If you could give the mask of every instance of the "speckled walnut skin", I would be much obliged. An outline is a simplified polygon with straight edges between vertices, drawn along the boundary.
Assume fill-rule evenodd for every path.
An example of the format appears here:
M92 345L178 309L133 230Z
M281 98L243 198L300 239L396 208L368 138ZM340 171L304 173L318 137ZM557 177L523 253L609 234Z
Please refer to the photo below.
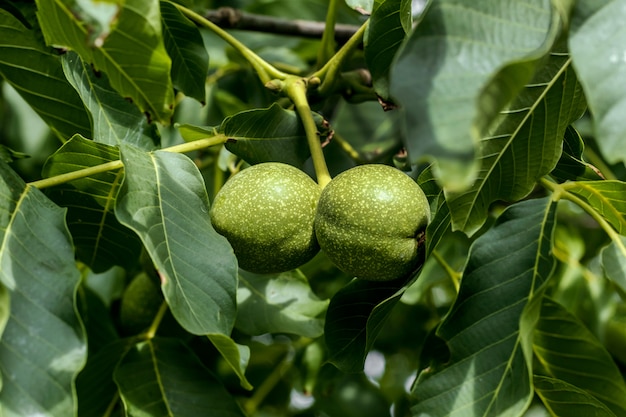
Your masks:
M316 208L320 193L320 187L305 173L290 165L272 162L254 165L238 173L228 180L215 197L210 212L211 220L216 231L226 237L232 246L241 268L256 273L273 273L287 271L298 267L311 259L319 250L313 227Z
M359 166L343 172L333 179L323 190L319 200L315 223L315 228L318 241L322 249L338 268L351 275L363 279L377 281L387 281L402 277L414 270L423 259L424 231L430 220L430 210L428 200L419 186L406 174L392 167L378 164L368 164Z

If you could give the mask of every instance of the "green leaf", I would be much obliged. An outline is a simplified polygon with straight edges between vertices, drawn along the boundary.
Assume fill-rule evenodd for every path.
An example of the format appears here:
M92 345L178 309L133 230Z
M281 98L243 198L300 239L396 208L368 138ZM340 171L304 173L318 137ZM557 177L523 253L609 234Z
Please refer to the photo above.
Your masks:
M253 387L247 379L245 375L245 371L248 365L250 357L250 350L248 346L237 344L229 337L222 334L208 334L208 338L219 352L228 365L235 373L240 380L240 384L244 389L251 390Z
M378 162L387 163L391 162L393 156L402 149L402 144L399 126L398 112L384 111L378 102L368 101L356 104L340 101L336 107L332 122L332 128L334 132L332 144L342 141L346 142L358 154L350 156L354 161L366 163L374 163ZM329 159L333 154L327 152Z
M107 75L101 72L97 73L88 65L83 62L76 53L70 52L63 57L63 69L68 80L78 92L86 107L90 112L93 123L93 137L95 141L114 146L123 143L129 143L148 150L153 149L160 143L160 137L155 124L149 124L145 115L111 88Z
M561 386L560 389L569 395L580 396L579 390L588 394L612 411L613 414L592 414L596 415L626 415L626 385L619 369L600 341L588 330L582 322L562 306L549 298L544 298L541 310L541 316L535 331L533 349L545 375L564 382L577 390L571 390ZM544 398L541 385L536 390L550 409L557 411L555 415L575 415L575 409L581 404L575 403L567 404L552 398L553 392Z
M27 158L30 156L21 152L16 151L4 145L0 144L0 160L4 161L5 163L9 164L15 161L15 160Z
M115 372L115 379L128 416L133 417L163 416L182 417L192 417L210 414L213 417L244 417L243 413L234 399L215 377L210 373L187 347L177 340L171 339L153 339L138 344L125 355Z
M614 180L607 180L603 181L580 181L567 183L563 185L563 189L580 197L589 204L603 217L622 235L626 235L626 182Z
M59 55L51 48L46 47L38 37L35 30L27 28L22 22L5 10L0 8L0 74L41 117L60 138L66 139L77 133L87 136L91 135L91 126L89 117L78 95L65 78L63 72Z
M116 204L115 211L118 220L135 231L142 241L160 274L165 298L176 320L189 332L199 335L213 333L229 335L234 324L236 312L237 264L233 251L226 239L213 230L208 214L209 208L208 197L202 177L194 163L184 155L160 151L148 153L124 144L121 149L125 170L125 179Z
M532 81L516 99L509 105L485 137L481 139L480 168L477 178L470 188L461 192L451 192L446 190L446 198L450 209L453 230L460 230L470 235L474 234L485 222L490 204L496 200L517 201L528 195L535 186L538 179L553 170L561 155L563 136L568 125L582 114L584 99L571 66L569 57L557 48L550 56L545 66L537 72Z
M562 154L554 170L550 173L553 178L560 182L582 180L599 180L604 179L601 175L598 169L583 160L584 142L580 135L573 126L568 126L565 132Z
M569 46L576 71L585 92L593 119L596 140L605 159L610 163L626 162L626 147L623 146L626 129L626 121L623 117L623 110L626 105L626 68L624 64L626 57L623 46L626 41L626 30L623 23L626 18L626 10L622 1L603 2L602 7L586 19L582 25L569 39Z
M240 270L239 277L239 288L237 292L238 308L237 320L235 326L244 333L251 335L259 335L267 333L289 333L315 339L323 334L323 318L319 316L325 311L328 305L328 301L322 301L313 293L305 276L297 270L274 275L260 274L255 274Z
M161 123L167 124L172 113L174 102L172 83L170 78L171 62L163 42L159 5L158 1L134 0L124 1L116 16L116 22L110 33L95 40L93 46L89 44L89 20L83 20L84 12L83 2L73 2L69 0L37 0L38 17L46 42L52 45L65 47L77 52L84 61L107 74L112 87L124 97L129 97L139 108Z
M118 389L113 378L113 373L121 359L138 343L136 338L113 340L94 354L90 354L84 369L80 373L76 381L76 386L78 397L78 416L102 416L106 415L107 410L110 410L113 404L119 401L118 394Z
M115 203L124 175L123 170L118 169L98 173L52 188L48 192L49 197L58 204L68 208L67 223L73 238L78 258L97 272L102 272L114 265L130 267L136 264L141 250L141 242L132 231L119 223L114 212ZM48 178L118 160L119 156L119 149L104 144L91 141L76 134L48 159L43 169L43 175Z
M374 6L374 4L376 0L345 0L346 4L350 7L362 13L371 13L372 10Z
M381 3L376 4L370 18L366 34L364 40L364 51L366 63L372 77L373 85L377 94L384 99L390 99L389 88L389 74L392 61L406 35L403 22L407 20L411 21L410 9L407 17L402 15L401 5L407 1L403 0L386 0Z
M543 56L548 53L559 29L558 15L552 10L551 3L545 0L533 0L525 2L503 2L499 0L489 0L477 2L459 2L455 0L434 0L401 50L391 73L391 94L404 109L406 134L409 155L414 161L427 156L437 159L436 176L448 190L461 190L467 188L478 175L479 166L476 162L480 139L488 134L489 127L503 109L531 79Z
M304 128L295 111L283 109L280 105L274 104L266 109L256 109L240 112L224 120L219 130L229 138L226 144L226 149L252 164L272 161L286 163L300 168L310 155ZM329 130L322 116L316 113L312 113L322 140L328 135Z
M623 251L626 246L626 237L621 236L621 246L615 241L601 250L601 260L603 269L606 276L626 294L626 253Z
M204 45L203 39L198 28L188 19L171 3L167 1L161 1L160 5L165 47L172 60L172 79L174 87L203 104L206 100L205 84L209 65L209 57Z
M523 351L524 335L520 330L520 320L529 299L552 272L554 262L550 254L556 207L556 203L544 198L515 204L502 213L494 226L476 240L471 247L457 299L437 331L437 335L446 342L450 353L449 360L433 363L419 375L412 395L418 400L412 410L414 416L439 415L454 416L486 416L521 415L532 400L531 373Z
M437 183L433 175L432 166L430 166L420 173L417 182L423 190L431 205L431 220L426 229L426 258L434 250L442 239L444 235L451 231L451 225L450 212L443 191Z
M602 403L585 391L564 381L554 378L536 375L533 379L536 391L547 408L555 416L582 417L594 416L605 417L618 417Z
M374 342L392 309L401 297L404 290L408 284L405 279L383 282L354 279L333 296L328 307L324 331L324 335L329 357L328 361L344 372L358 372L363 370L365 359Z
M84 363L87 351L84 333L75 308L75 293L80 277L75 264L71 238L65 226L65 211L52 203L38 189L26 185L4 162L0 162L0 283L8 291L10 299L10 315L0 341L0 372L2 376L2 389L0 393L3 415L9 417L19 417L29 415L64 417L74 415L76 404L73 382Z

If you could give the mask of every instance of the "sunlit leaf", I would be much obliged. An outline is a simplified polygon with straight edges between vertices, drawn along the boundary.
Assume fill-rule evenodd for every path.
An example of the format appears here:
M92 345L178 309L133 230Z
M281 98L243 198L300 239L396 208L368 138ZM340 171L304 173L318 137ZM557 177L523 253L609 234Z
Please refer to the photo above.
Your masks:
M540 285L547 279L553 268L553 260L550 255L556 208L556 204L545 198L518 203L508 208L498 219L495 225L476 240L471 247L458 296L450 311L438 329L436 334L447 343L450 354L449 361L431 363L419 376L413 391L416 403L412 410L414 416L444 415L449 416L487 416L520 415L528 406L532 398L531 372L522 348L524 335L520 330L520 320L529 299Z
M126 100L111 88L107 75L101 72L97 73L88 65L83 62L74 52L68 52L63 59L63 67L66 77L78 92L86 107L90 112L93 123L93 139L98 142L113 146L123 143L129 143L145 149L154 149L161 141L155 124L149 124L146 116L139 111L136 106Z
M67 139L76 133L89 137L91 133L91 126L89 117L78 95L64 77L60 57L52 48L46 47L38 37L34 29L29 29L19 20L4 9L0 9L0 76L10 83L25 101L36 111L55 133L63 139Z
M541 316L535 331L533 349L546 375L561 381L576 389L570 390L562 386L559 387L562 395L566 393L572 397L579 396L579 390L585 392L613 412L615 416L626 415L626 385L619 369L607 351L591 332L576 317L555 301L545 298L541 310ZM542 387L538 386L536 392L546 401L546 405L558 415L576 415L575 409L580 406L580 402L563 403L559 398L554 398L553 387L549 387L549 391L544 398ZM591 401L589 407L596 407L595 401ZM611 415L609 414L593 414L597 415Z
M550 0L534 0L519 2L504 2L497 0L474 2L459 2L455 0L433 0L401 51L391 73L391 94L403 108L409 156L414 160L433 156L437 161L436 177L447 189L461 190L469 186L476 177L479 167L475 162L481 140L499 113L519 92L531 78L541 59L551 48L559 29L559 19L552 9Z
M73 381L85 360L87 350L82 327L76 313L74 298L80 275L75 264L71 238L65 226L65 211L54 204L35 188L26 185L4 162L0 162L0 282L10 297L10 315L0 341L0 372L2 376L2 389L0 393L3 415L9 417L21 417L30 415L64 417L73 415L76 405Z
M623 115L626 104L626 56L623 46L626 41L626 29L623 24L626 17L626 9L622 0L618 1L597 2L603 6L586 19L581 27L570 37L569 42L573 63L585 92L593 119L594 129L597 142L604 157L609 163L626 162L626 148L623 143L626 138L626 120Z
M81 19L83 8L82 3L68 0L37 0L38 18L47 44L69 48L77 52L84 61L94 65L96 69L106 73L113 88L124 97L128 97L138 106L141 111L149 114L151 118L163 123L168 123L173 110L174 98L172 84L170 77L171 63L163 42L159 5L158 1L130 0L123 2L116 16L116 23L111 32L105 37L98 38L92 47L89 43L89 25Z
M613 242L604 248L601 253L602 265L606 276L626 294L626 237L622 236L620 240L622 242Z
M250 350L248 346L239 344L229 337L222 334L213 333L208 335L209 339L215 347L220 353L222 357L230 368L237 376L240 380L240 384L244 389L251 390L253 387L247 379L245 373L250 357Z
M582 198L588 203L618 231L621 235L626 235L626 182L614 180L607 180L603 181L585 181L571 182L563 185L564 189Z
M158 338L139 343L125 355L115 372L115 379L127 412L129 416L152 416L161 415L175 417L194 417L209 414L213 417L244 417L243 413L234 399L215 377L207 370L189 349L178 340Z
M167 1L161 1L160 4L165 46L172 61L172 79L174 87L204 104L206 98L205 86L209 62L209 57L204 45L202 37L197 27L190 21L171 3Z
M271 275L254 274L244 271L240 271L239 280L239 287L237 292L238 312L236 327L240 330L250 335L259 335L267 333L289 333L314 338L320 336L323 332L323 317L319 317L326 309L329 302L320 300L312 291L306 278L301 272L295 270L279 274Z
M346 4L350 7L354 9L363 13L371 13L372 10L374 6L374 4L376 0L345 0Z
M595 416L610 417L618 417L602 403L590 394L583 390L577 387L559 379L550 377L536 375L533 379L535 387L547 408L556 416L581 417Z
M451 214L453 230L460 230L470 235L476 232L485 222L490 204L497 200L516 201L526 196L531 192L539 178L552 171L561 156L563 136L568 125L581 115L584 108L584 98L571 66L571 59L564 53L557 50L552 52L545 66L535 74L534 78L500 116L486 136L480 140L480 168L476 179L469 189L461 192L446 192L446 197Z
M189 158L183 155L161 151L147 153L130 146L122 146L122 157L125 168L125 179L116 204L115 211L118 220L135 231L142 241L160 274L165 298L175 318L185 329L194 334L203 335L211 333L229 335L235 322L237 277L237 261L227 240L213 229L208 215L209 204L204 182L197 168Z
M124 175L123 170L117 169L98 173L49 189L48 194L53 201L62 206L68 208L67 223L73 238L78 258L97 272L105 271L114 265L129 267L136 264L141 250L141 243L133 231L119 223L114 213L115 202ZM119 160L119 149L89 140L77 135L73 137L48 159L43 170L44 177L51 177Z

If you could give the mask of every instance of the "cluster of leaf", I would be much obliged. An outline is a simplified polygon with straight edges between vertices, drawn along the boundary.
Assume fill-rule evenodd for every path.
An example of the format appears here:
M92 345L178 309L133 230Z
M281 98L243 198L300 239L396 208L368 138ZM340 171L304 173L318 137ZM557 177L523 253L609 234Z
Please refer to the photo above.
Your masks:
M331 174L360 163L383 162L410 170L430 200L434 218L427 230L427 262L412 279L385 283L350 280L321 255L299 270L275 275L255 275L240 270L228 242L214 231L207 216L211 197L240 162L284 161L312 173L305 131L289 100L268 92L248 61L212 32L194 25L180 5L164 0L89 1L39 0L32 2L0 1L0 73L2 81L0 152L0 414L11 416L171 415L176 416L521 416L535 407L553 415L626 416L626 176L625 118L620 117L626 88L623 24L626 2L529 0L525 2L432 0L416 11L409 0L334 1L337 21L358 25L365 19L354 10L371 12L361 50L354 50L337 74L309 96L314 116ZM306 77L318 66L320 41L238 32L235 36L262 60L290 74ZM241 1L235 3L248 11L286 19L325 20L328 4L323 0ZM186 5L199 12L222 5L218 1Z

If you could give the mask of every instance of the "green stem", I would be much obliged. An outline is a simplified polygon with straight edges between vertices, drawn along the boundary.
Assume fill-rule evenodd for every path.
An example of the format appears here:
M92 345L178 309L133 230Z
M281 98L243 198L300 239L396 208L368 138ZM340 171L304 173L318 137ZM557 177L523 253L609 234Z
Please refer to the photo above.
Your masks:
M121 160L115 160L109 162L78 170L35 181L28 184L40 189L48 188L90 176L106 172L123 168L123 164ZM162 151L178 153L184 153L198 150L224 143L227 138L222 133L215 136L181 144L162 149Z
M369 21L368 19L360 28L325 65L313 74L310 78L317 78L322 81L318 89L318 90L321 95L328 94L332 91L336 81L339 80L339 73L344 62L360 44L363 39Z
M335 50L334 42L335 34L335 28L337 13L337 8L338 4L337 0L330 0L327 12L324 31L322 35L320 48L318 54L317 60L318 68L320 68L329 61L334 54Z
M210 30L221 38L236 50L250 63L257 73L259 77L264 84L274 79L284 80L288 75L279 70L264 60L252 51L231 35L209 20L191 10L177 3L172 3L188 18L197 24Z
M149 328L144 334L145 338L149 340L154 338L158 329L158 328L162 321L169 307L166 301L163 301L152 322Z
M544 187L554 193L553 199L557 200L562 198L571 202L579 206L580 207L593 218L615 244L622 254L622 255L626 257L626 247L619 234L604 217L599 214L593 207L581 198L568 191L566 186L560 185L542 178L540 182Z
M40 189L52 187L86 177L102 173L123 168L123 164L121 160L115 160L106 163L78 170L31 182L30 185Z
M284 91L287 96L293 103L304 127L318 183L322 189L330 182L331 178L328 170L320 141L319 133L310 108L306 94L307 89L305 80L295 77L286 81Z
M450 278L454 285L458 293L460 286L461 274L452 268L450 266L443 258L438 251L434 250L432 254L436 260Z
M255 414L258 408L280 381L285 373L292 366L293 362L292 355L288 355L278 366L276 366L272 372L255 391L253 395L245 402L244 407L247 415L251 416Z

